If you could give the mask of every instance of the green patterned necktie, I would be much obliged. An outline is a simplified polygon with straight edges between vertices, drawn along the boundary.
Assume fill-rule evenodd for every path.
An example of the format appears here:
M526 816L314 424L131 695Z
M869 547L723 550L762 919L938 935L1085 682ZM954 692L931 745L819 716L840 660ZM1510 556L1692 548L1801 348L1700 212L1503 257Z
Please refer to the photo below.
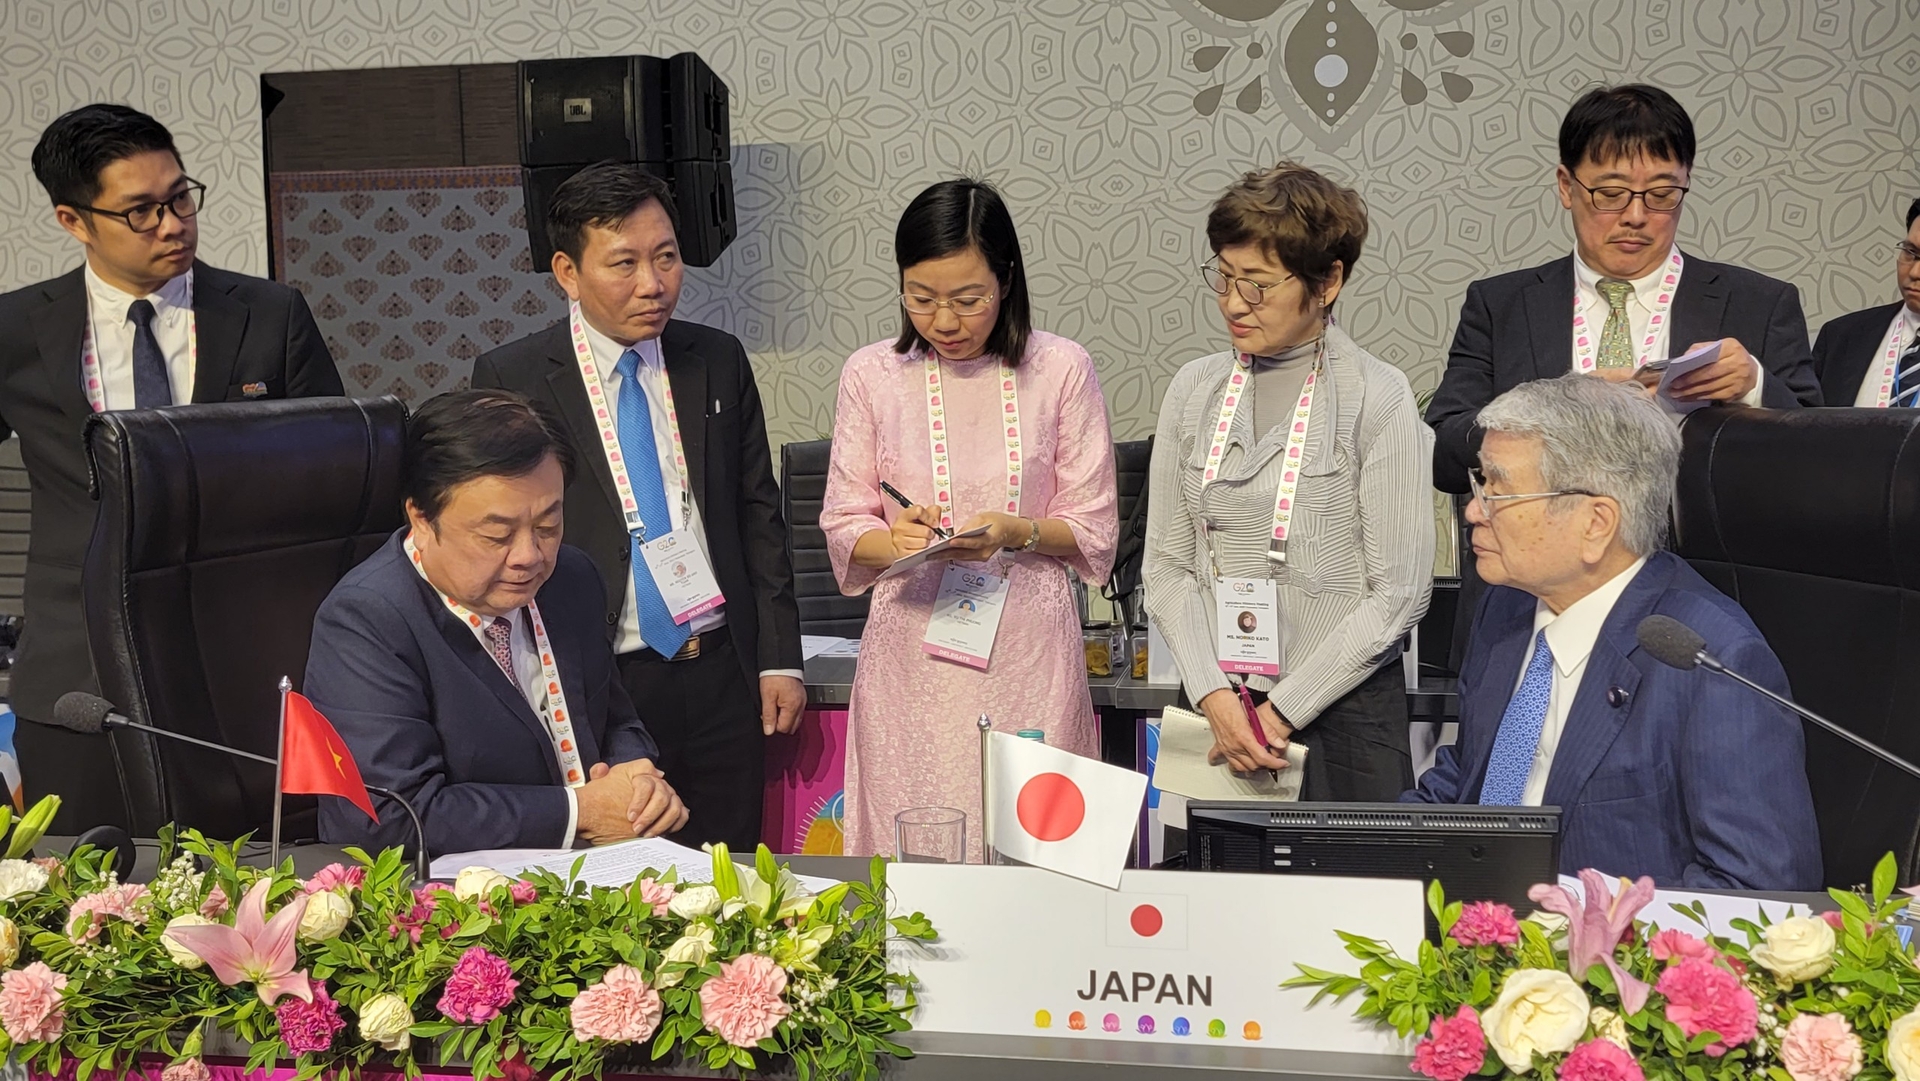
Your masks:
M1597 364L1600 369L1632 369L1633 363L1630 320L1627 311L1627 301L1634 291L1631 282L1613 279L1603 279L1598 282L1598 289L1608 302L1610 309L1600 339Z

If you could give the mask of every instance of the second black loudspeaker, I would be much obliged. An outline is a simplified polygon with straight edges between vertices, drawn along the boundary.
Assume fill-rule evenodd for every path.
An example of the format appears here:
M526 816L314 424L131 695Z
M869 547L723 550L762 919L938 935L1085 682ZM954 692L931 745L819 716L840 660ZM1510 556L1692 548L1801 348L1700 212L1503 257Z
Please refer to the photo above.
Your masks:
M731 166L728 162L700 161L639 163L635 165L667 181L673 194L677 232L683 259L689 266L710 267L736 236ZM585 166L565 165L523 168L523 189L531 258L536 271L549 268L554 248L546 226L547 211L560 184Z

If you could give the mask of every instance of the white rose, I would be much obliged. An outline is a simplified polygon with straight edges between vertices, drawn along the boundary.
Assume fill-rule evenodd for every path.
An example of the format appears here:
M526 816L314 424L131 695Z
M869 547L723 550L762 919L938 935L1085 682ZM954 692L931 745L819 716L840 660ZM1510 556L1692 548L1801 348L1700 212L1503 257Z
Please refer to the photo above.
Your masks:
M298 925L298 938L310 942L324 942L339 937L353 913L353 903L345 896L333 890L323 890L307 896L307 904Z
M463 868L456 877L453 888L454 895L463 900L485 900L494 888L511 885L511 879L493 868L480 866Z
M18 926L10 919L0 915L0 969L11 969L18 957L21 943Z
M1596 1037L1610 1042L1623 1049L1630 1050L1627 1027L1622 1016L1605 1007L1596 1006L1592 1008L1589 1017L1589 1022Z
M721 907L721 899L718 891L714 886L702 884L685 887L677 893L669 903L669 912L684 919L690 919L715 914Z
M48 875L45 869L27 860L15 859L0 860L0 901L9 901L22 896L37 893L47 885Z
M389 1051L402 1052L408 1048L414 1017L406 1002L396 994L384 993L366 1002L360 1009L359 1033L361 1037Z
M1836 937L1831 926L1822 919L1795 916L1766 927L1763 942L1749 951L1752 959L1784 981L1791 983L1809 980L1825 974L1832 968Z
M1488 1042L1509 1070L1521 1074L1531 1070L1534 1053L1552 1054L1570 1051L1580 1040L1589 1024L1590 1002L1581 987L1565 972L1541 969L1516 969L1508 975L1495 1002L1482 1014L1482 1026Z
M175 917L168 922L162 935L161 942L171 960L177 965L186 969L198 969L206 964L199 956L188 949L170 933L174 928L181 927L214 925L216 921L194 913L187 913Z
M714 952L715 929L708 925L694 925L663 953L663 963L684 963L696 967L705 963ZM675 986L684 978L684 971L670 974L660 974L656 982L662 988Z
M1539 926L1541 930L1545 932L1549 938L1566 930L1569 924L1568 918L1562 915L1543 910L1539 910L1527 915L1526 920Z
M1885 1057L1897 1081L1920 1081L1920 1009L1916 1009L1894 1020L1889 1027Z

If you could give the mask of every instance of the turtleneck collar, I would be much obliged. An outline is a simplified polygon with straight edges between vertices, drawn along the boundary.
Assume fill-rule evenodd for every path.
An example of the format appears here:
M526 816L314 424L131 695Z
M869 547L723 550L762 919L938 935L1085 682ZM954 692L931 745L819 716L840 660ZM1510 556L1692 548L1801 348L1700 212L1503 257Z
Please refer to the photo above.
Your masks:
M1254 359L1255 367L1282 366L1303 361L1310 361L1317 356L1325 338L1324 329L1323 334L1272 355L1256 355Z

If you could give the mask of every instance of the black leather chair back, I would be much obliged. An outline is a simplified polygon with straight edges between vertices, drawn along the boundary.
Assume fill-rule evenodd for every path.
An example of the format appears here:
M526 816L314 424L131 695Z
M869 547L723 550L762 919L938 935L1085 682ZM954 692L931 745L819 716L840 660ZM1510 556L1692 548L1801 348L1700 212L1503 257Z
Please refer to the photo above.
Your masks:
M1798 410L1708 409L1687 419L1675 512L1675 550L1747 610L1781 660L1799 703L1912 762L1920 756L1920 411L1853 409ZM1809 724L1806 731L1809 778L1818 815L1828 884L1843 887L1867 882L1877 859L1892 850L1901 862L1900 882L1920 878L1920 782Z
M834 574L819 521L831 452L831 440L789 442L781 448L781 483L783 503L794 570L802 634L857 638L862 635L869 611L871 590L850 598L842 594Z
M391 397L376 400L322 399L190 405L96 415L85 430L100 510L86 557L84 591L90 644L103 695L134 721L271 756L277 752L278 682L284 674L300 689L315 611L339 579L400 527L405 405ZM113 750L132 833L146 837L168 821L226 839L269 825L275 783L271 767L123 729L112 732ZM313 798L289 796L286 836L313 835Z
M1125 606L1130 620L1143 610L1135 597L1140 585L1145 541L1145 505L1149 492L1149 478L1153 438L1138 441L1116 442L1114 448L1117 494L1117 519L1120 531L1113 571L1104 591L1109 600Z

